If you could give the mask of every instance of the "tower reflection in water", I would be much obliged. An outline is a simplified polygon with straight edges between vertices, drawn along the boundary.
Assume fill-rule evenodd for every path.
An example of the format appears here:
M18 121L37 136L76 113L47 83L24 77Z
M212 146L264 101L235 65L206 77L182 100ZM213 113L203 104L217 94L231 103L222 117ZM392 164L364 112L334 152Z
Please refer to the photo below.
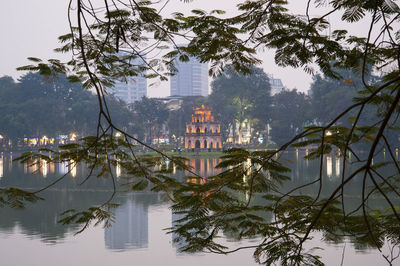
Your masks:
M222 169L216 167L222 160L219 158L198 158L187 161L187 165L190 166L195 173L203 178L193 177L189 177L194 175L186 171L184 178L186 178L186 182L190 183L203 184L207 181L207 177L217 175L222 172ZM182 247L186 245L184 241L177 242L178 236L174 233L172 233L172 244L176 249L177 251ZM184 218L184 214L177 214L172 212L171 214L172 222L172 226L176 225L180 219ZM177 252L179 255L183 255L185 254Z

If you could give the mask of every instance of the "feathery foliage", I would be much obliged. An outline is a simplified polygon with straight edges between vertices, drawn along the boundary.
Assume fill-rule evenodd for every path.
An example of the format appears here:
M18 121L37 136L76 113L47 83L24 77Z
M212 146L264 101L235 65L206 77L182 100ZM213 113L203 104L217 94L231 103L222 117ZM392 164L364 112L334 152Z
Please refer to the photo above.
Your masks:
M113 176L111 168L120 163L127 178L128 191L149 187L154 191L165 191L173 202L172 209L183 217L171 230L186 244L183 250L191 252L204 250L225 254L244 248L255 248L254 256L257 262L268 265L277 262L283 265L322 264L319 258L304 248L304 243L312 237L312 232L321 231L326 239L340 240L344 237L352 237L359 243L380 249L385 241L398 248L400 215L394 199L399 200L399 181L400 168L387 139L397 125L400 96L400 53L399 8L397 2L392 0L377 1L309 0L304 14L293 14L284 0L255 0L243 1L237 6L238 14L231 17L218 10L208 12L193 9L191 16L176 12L172 17L162 17L154 1L140 1L96 2L89 0L77 0L69 5L70 33L59 37L62 45L57 51L71 53L71 60L64 62L54 59L45 62L31 57L32 65L19 68L23 70L35 70L45 75L54 75L58 72L66 74L70 81L81 81L85 88L94 88L98 95L99 108L97 136L82 139L80 144L63 147L53 159L42 154L41 160L71 160L75 163L87 163L89 168L98 170L97 176ZM323 125L310 126L275 151L260 151L230 150L224 157L220 167L225 171L213 177L195 177L196 182L180 183L171 176L171 167L175 166L190 172L181 158L173 158L161 153L156 157L139 157L133 151L130 142L135 141L140 145L146 145L117 127L112 121L105 97L105 89L116 80L122 80L149 70L149 76L163 80L175 72L174 60L187 61L192 55L202 62L211 61L210 75L218 75L228 63L238 72L248 73L253 65L260 62L256 53L258 49L273 49L277 65L301 68L308 73L314 73L316 68L328 77L343 78L335 68L349 68L361 74L363 87L352 105ZM318 178L283 194L279 188L287 179L287 168L275 157L294 144L301 147L313 144L314 148L307 158L319 160L321 172ZM333 189L328 197L322 199L321 192L323 187L322 172L325 154L340 151L344 164L340 185ZM109 221L107 201L104 205L81 212L68 212L62 221L82 223L84 229L92 220ZM338 28L329 33L332 25L328 19L331 14L341 14L343 22L363 25L368 20L368 33L364 36L352 36L346 29ZM232 232L238 239L256 237L260 240L257 245L230 250L218 243L217 238L224 232ZM357 177L362 178L361 201L357 208L349 211L346 207L344 191L348 183ZM385 147L392 158L393 174L387 177L381 171L386 165L372 163L374 156ZM10 203L19 208L23 200L33 201L37 192L25 193L15 190L2 190L2 196L13 191L19 202L2 198L2 203ZM388 210L371 210L368 204L374 194L384 198L388 206ZM365 125L365 111L370 104L377 108L377 121ZM318 183L319 189L314 197L299 195L299 189ZM371 71L380 71L383 82L369 83L365 75ZM356 162L356 170L346 171L350 162L349 153ZM176 39L184 37L189 43L184 47L176 46ZM360 153L357 144L363 141L367 144L366 153ZM134 59L147 57L145 65L133 65ZM397 257L393 254L382 254L389 264ZM261 195L265 201L259 205L252 201L256 195ZM273 221L267 221L260 213L267 212L273 214ZM351 124L342 124L341 118L351 116ZM311 7L320 12L321 16L310 16ZM122 140L114 137L114 131L122 133ZM26 154L19 159L26 160L34 154ZM158 52L161 56L151 57L151 52Z

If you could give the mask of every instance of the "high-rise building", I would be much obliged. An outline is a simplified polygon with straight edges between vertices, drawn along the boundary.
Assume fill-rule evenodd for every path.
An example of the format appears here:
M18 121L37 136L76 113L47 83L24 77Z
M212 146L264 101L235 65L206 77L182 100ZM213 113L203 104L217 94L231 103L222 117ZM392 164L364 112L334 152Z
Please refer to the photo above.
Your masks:
M143 97L147 96L147 78L143 76L146 74L142 72L139 76L135 77L128 77L127 82L117 81L111 89L111 92L118 98L128 103L132 103L139 100ZM136 65L144 64L142 59L137 59L131 64Z
M269 77L269 81L271 88L271 95L274 95L279 93L285 88L281 80L282 79L274 78L275 77L271 74L269 74L268 77Z
M176 61L175 65L178 71L175 75L171 77L170 86L170 96L206 96L209 94L208 81L208 63L200 63L199 60L193 57L190 57L190 61L186 62Z

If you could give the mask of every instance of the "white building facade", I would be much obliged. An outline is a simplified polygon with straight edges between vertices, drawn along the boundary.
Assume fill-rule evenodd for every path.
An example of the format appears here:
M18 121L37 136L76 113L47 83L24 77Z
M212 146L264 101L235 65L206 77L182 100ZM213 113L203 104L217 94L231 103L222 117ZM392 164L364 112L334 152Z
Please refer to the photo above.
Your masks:
M139 73L139 76L133 77L127 77L126 82L122 81L116 81L113 87L110 88L113 95L129 104L139 100L143 97L147 97L147 78L143 76L145 76L147 72ZM135 65L139 65L144 64L143 59L137 59L131 64Z
M208 77L208 63L200 63L195 57L190 57L190 61L186 62L176 61L175 65L178 71L175 75L171 77L170 82L170 96L206 96L209 94Z
M271 94L272 96L279 93L285 88L281 80L282 79L274 78L275 77L271 74L268 74L269 81L271 88Z

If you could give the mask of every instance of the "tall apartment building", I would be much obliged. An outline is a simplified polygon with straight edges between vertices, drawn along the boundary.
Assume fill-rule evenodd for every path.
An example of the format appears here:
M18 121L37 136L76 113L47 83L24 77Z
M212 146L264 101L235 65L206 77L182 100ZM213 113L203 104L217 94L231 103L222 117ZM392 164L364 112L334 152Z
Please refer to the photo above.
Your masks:
M209 94L208 81L208 63L200 63L195 57L190 57L190 61L186 62L182 62L177 60L175 63L178 71L175 75L171 77L170 82L170 96L206 96Z
M281 80L282 79L274 78L275 77L271 74L268 74L270 86L271 86L271 95L274 95L279 93L285 88Z
M128 77L126 82L117 81L111 89L111 91L115 96L129 104L142 99L141 98L147 95L147 78L144 77L145 73L143 73L136 77ZM133 64L136 65L143 64L142 59L136 59Z

